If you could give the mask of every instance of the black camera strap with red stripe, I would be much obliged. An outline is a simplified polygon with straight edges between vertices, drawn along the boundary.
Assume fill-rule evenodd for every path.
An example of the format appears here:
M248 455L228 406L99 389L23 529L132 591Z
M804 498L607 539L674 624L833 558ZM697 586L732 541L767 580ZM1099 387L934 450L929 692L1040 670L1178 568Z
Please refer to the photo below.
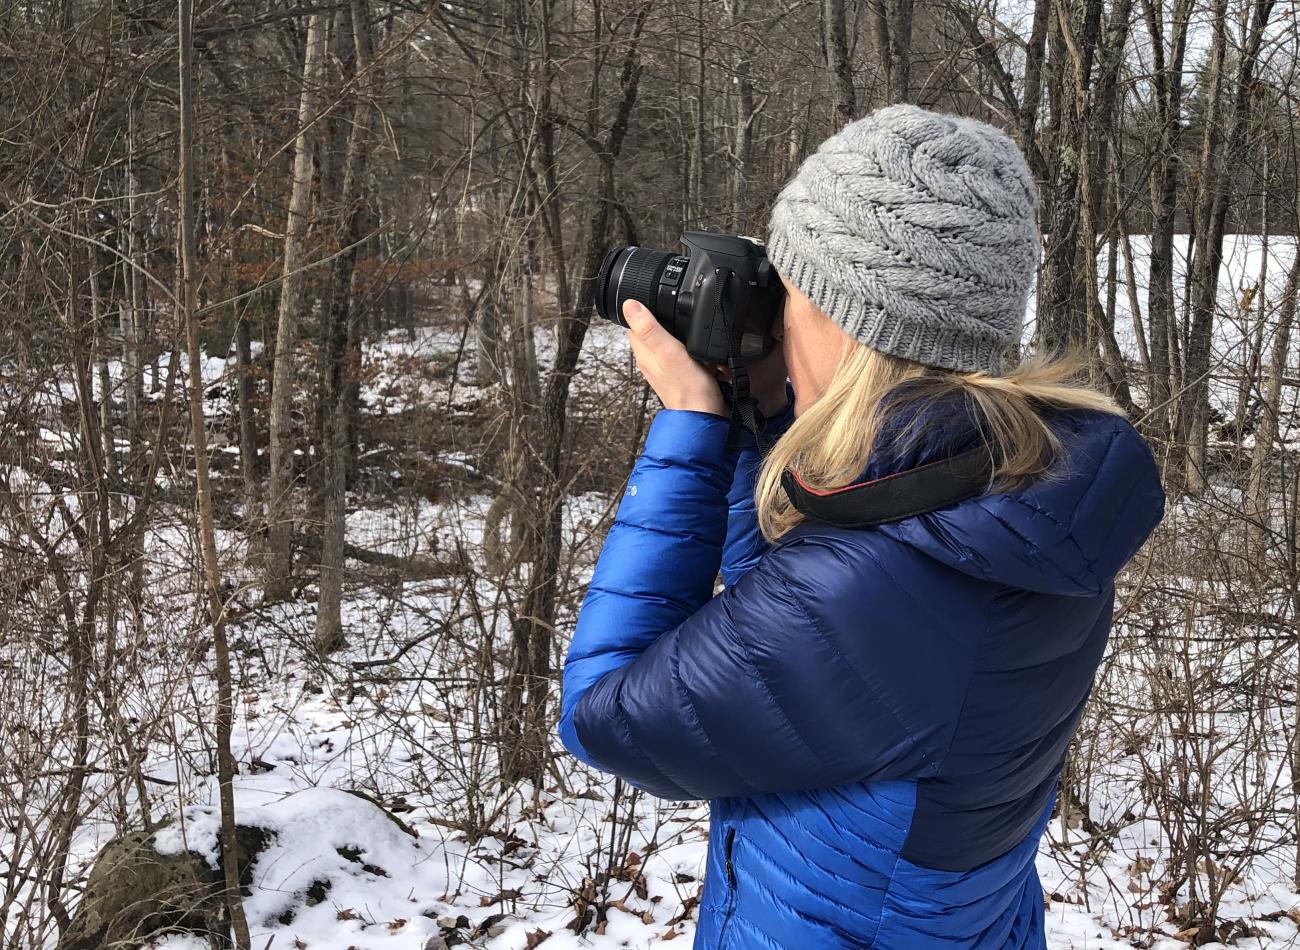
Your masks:
M807 485L789 468L782 473L782 486L795 508L809 517L825 523L852 528L871 527L939 509L982 494L988 490L991 472L990 458L988 449L981 447L877 479L827 490L818 490Z

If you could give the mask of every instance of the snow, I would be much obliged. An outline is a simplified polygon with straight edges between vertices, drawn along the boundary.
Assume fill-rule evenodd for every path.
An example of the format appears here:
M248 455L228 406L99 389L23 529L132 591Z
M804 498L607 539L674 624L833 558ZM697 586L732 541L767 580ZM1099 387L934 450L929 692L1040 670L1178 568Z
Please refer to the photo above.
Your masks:
M256 937L273 937L287 928L296 939L312 945L364 936L369 946L410 946L411 935L431 932L435 925L420 913L422 902L413 895L444 892L447 887L446 868L436 863L418 838L405 832L381 810L359 796L331 788L307 788L260 805L241 803L239 822L268 832L270 843L254 862L252 896L244 903L251 929ZM219 813L214 806L190 806L181 822L155 834L155 846L164 855L186 849L206 856L215 868L218 851Z
M480 643L504 650L509 640L510 579L487 576L371 583L359 568L342 607L349 648L322 667L310 658L314 596L239 616L230 626L238 689L234 744L238 819L270 832L270 844L254 865L254 889L246 904L255 947L333 950L436 947L443 934L496 950L523 949L545 932L544 948L689 947L706 852L708 810L703 805L661 803L629 791L560 754L561 771L547 787L497 791L495 748L478 726L492 720L491 692L466 688L492 672ZM1059 950L1183 947L1152 889L1168 847L1165 828L1142 790L1142 755L1104 751L1087 818L1114 833L1100 842L1076 820L1053 820L1039 853L1050 946ZM174 819L154 836L162 852L193 851L215 866L217 854L216 784L206 751L214 698L207 654L198 661L143 643L130 658L133 680L122 701L139 721L159 723L148 739L146 774L164 784L152 789L155 819ZM390 415L432 405L449 414L472 413L493 394L450 372L465 327L450 322L391 333L365 348L362 401L370 413ZM450 498L352 499L347 522L349 541L377 552L405 557L438 557L461 543L477 559L491 496L478 488ZM1261 854L1229 889L1219 916L1247 920L1257 933L1234 946L1279 948L1299 942L1300 898L1288 885L1290 848L1284 828L1271 826ZM147 606L161 644L192 643L204 625L196 599L194 539L180 521L153 527L147 541L158 599ZM632 398L621 383L632 367L622 329L595 320L579 366L574 400L595 403ZM576 602L601 546L600 528L617 499L600 491L576 491L564 511L564 531L574 567L560 582L569 603ZM1223 314L1214 344L1217 361L1237 360L1246 328L1233 304L1266 257L1258 239L1233 235L1225 260ZM1250 766L1250 781L1290 796L1282 705L1269 714L1279 733L1265 760ZM1104 677L1094 705L1131 701L1150 685L1136 653ZM73 866L82 872L117 829L107 802L83 824L74 843ZM200 365L213 417L229 410L234 358L205 356ZM612 903L602 932L569 930L584 884L613 869L594 894ZM255 583L244 538L223 530L218 538L224 575L241 588ZM1296 241L1273 239L1263 295L1275 302ZM1228 758L1221 765L1215 799L1231 810L1245 764ZM69 450L74 437L50 418L38 437L54 449ZM1123 290L1116 301L1120 346L1136 354ZM474 459L452 445L439 452L438 462L467 470ZM1134 238L1139 299L1145 305L1145 244ZM199 950L207 944L174 935L155 944L173 950ZM550 333L540 333L536 348L543 371L555 357ZM353 790L375 797L415 833L410 835ZM1244 729L1246 713L1224 711L1219 728ZM1168 723L1152 722L1149 743L1172 742ZM32 715L54 714L60 697L45 695ZM60 384L48 384L49 405L74 395ZM1235 389L1215 388L1214 399L1229 408ZM1142 634L1125 621L1116 630L1115 641ZM1294 658L1277 674L1294 682ZM12 471L11 489L32 477ZM573 625L568 613L557 621L561 633ZM12 832L0 828L0 851Z

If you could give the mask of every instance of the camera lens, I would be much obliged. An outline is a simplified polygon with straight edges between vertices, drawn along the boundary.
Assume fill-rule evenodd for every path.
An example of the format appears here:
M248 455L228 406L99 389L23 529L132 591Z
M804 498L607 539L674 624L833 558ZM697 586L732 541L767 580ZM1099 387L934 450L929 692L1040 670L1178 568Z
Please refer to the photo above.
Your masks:
M661 251L638 247L623 247L610 250L606 255L599 270L595 305L599 315L620 325L626 325L621 313L621 303L628 299L636 300L656 315L656 293L660 278L668 261L677 255Z

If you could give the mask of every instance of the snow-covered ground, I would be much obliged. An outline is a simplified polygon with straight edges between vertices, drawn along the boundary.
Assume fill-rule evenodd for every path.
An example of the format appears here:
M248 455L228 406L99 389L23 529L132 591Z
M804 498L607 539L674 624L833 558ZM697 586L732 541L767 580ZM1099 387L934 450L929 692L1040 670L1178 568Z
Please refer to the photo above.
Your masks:
M689 946L694 922L686 911L704 872L707 810L701 805L664 803L625 792L615 800L609 780L563 758L564 784L499 794L481 782L493 769L486 743L471 736L461 691L440 681L426 654L397 665L403 676L357 675L349 684L316 676L297 659L311 632L310 609L285 610L255 634L260 651L255 663L259 688L245 688L235 749L246 770L237 779L240 820L278 831L277 844L257 862L255 895L247 903L255 946L299 946L330 950L440 947L435 938L457 933L476 946L523 949L545 932L547 948ZM1179 947L1149 884L1161 852L1161 830L1153 820L1127 822L1100 863L1082 858L1095 844L1087 830L1052 822L1037 864L1046 891L1050 945L1055 948ZM346 621L357 642L340 660L392 656L395 646L428 631L429 618L446 616L449 597L441 585L408 584L393 598L358 590L347 604ZM1286 869L1270 866L1244 882L1221 916L1248 919L1261 936L1237 941L1239 947L1283 947L1296 944L1300 898L1285 885ZM575 919L574 897L599 870L612 866L620 872L608 885L608 922L601 933L566 929ZM151 774L178 781L175 803L211 800L213 784L158 759ZM186 846L213 855L215 819L211 804L186 809ZM419 837L412 837L337 789L363 788L391 807ZM1136 775L1117 787L1115 802L1098 802L1095 819L1135 798ZM489 833L472 841L456 827L469 815L491 816ZM308 907L304 895L321 878L333 882L321 903ZM111 830L106 826L84 835L80 852L87 857ZM569 520L575 532L594 511L576 504ZM446 639L427 642L428 654L455 655ZM339 849L356 849L367 870L339 856ZM202 950L198 941L171 940L168 947ZM175 828L160 833L169 848L179 844ZM617 844L614 816L626 826ZM1076 857L1086 868L1082 887Z
M357 572L343 606L349 647L322 668L309 658L315 592L306 589L297 603L241 614L231 627L238 693L235 735L237 810L242 820L273 832L273 843L258 859L247 907L255 948L436 950L459 943L496 949L689 947L705 858L707 812L703 805L663 803L634 794L561 755L547 786L498 792L490 728L497 722L492 691L472 688L496 669L482 644L508 639L509 584L495 583L488 573L396 582ZM1037 862L1046 894L1049 944L1058 950L1185 947L1153 890L1167 844L1166 827L1152 816L1137 753L1121 749L1098 770L1087 817L1068 813L1050 825ZM174 653L141 648L132 660L140 710L164 711L169 728L155 731L145 759L155 819L177 819L159 832L159 846L215 856L215 779L205 751L213 686L205 671ZM369 348L362 401L368 412L391 415L422 406L467 413L491 394L443 371L463 342L462 328L444 319L409 335L396 331ZM432 558L461 544L478 560L489 497L478 492L433 498L408 493L390 504L355 498L349 506L348 540L371 551ZM1279 827L1262 836L1267 846L1228 889L1219 919L1240 919L1253 931L1234 946L1278 948L1299 945L1300 898L1289 885L1292 844ZM564 517L573 567L560 586L568 604L576 603L595 558L613 500L599 491L573 494ZM1257 239L1230 240L1216 357L1235 364L1251 328L1232 304L1258 276L1265 257ZM574 400L608 401L632 367L621 329L596 321L579 367ZM178 632L199 619L188 565L169 578L174 598L154 602L161 627ZM1285 703L1263 715L1279 732L1248 781L1287 790ZM1109 667L1097 702L1122 704L1147 689L1141 662L1126 654ZM105 801L74 839L73 870L84 869L115 831L114 802ZM193 538L182 528L161 526L150 537L151 560L160 564L193 565ZM202 367L214 417L227 410L233 359L208 357ZM219 538L227 576L239 587L253 584L244 538L224 531ZM1264 295L1275 302L1296 243L1273 240ZM1120 288L1117 325L1122 347L1136 353L1126 293ZM606 923L579 927L579 909L597 901L606 906ZM60 450L75 444L76 433L51 425L44 438ZM365 791L400 819L403 829L345 790ZM1145 304L1144 243L1134 239L1139 300ZM1113 641L1125 644L1142 633L1122 617ZM197 939L173 936L157 946L202 950ZM553 357L548 333L536 338L543 368ZM451 445L437 459L453 467L467 460ZM1240 728L1246 720L1225 712L1216 728ZM1236 389L1225 383L1214 394L1229 409ZM1152 743L1168 740L1168 727L1149 722ZM236 602L251 605L257 600L249 589ZM1280 659L1283 680L1296 661ZM1225 775L1248 766L1227 760ZM0 826L0 852L12 832ZM1103 842L1090 828L1113 829Z

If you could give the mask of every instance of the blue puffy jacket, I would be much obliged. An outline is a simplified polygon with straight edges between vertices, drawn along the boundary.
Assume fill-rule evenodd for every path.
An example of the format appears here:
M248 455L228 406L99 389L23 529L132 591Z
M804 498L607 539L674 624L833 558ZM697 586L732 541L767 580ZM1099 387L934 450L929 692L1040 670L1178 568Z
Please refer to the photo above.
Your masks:
M751 439L739 452L725 452L726 419L690 410L662 410L654 418L594 572L566 660L560 736L573 755L664 799L710 799L710 842L695 947L719 950L782 948L1044 948L1043 893L1034 868L1039 839L1052 811L1058 776L1109 634L1115 577L1163 515L1164 497L1149 448L1123 418L1086 411L1059 412L1052 419L1064 449L1054 475L1020 490L992 494L872 529L849 530L806 521L768 548L758 532L752 497L757 458ZM880 478L975 444L975 428L962 413L941 413L925 438L900 455L885 434L863 478ZM777 431L791 420L789 409L768 425ZM719 568L726 588L712 597Z

